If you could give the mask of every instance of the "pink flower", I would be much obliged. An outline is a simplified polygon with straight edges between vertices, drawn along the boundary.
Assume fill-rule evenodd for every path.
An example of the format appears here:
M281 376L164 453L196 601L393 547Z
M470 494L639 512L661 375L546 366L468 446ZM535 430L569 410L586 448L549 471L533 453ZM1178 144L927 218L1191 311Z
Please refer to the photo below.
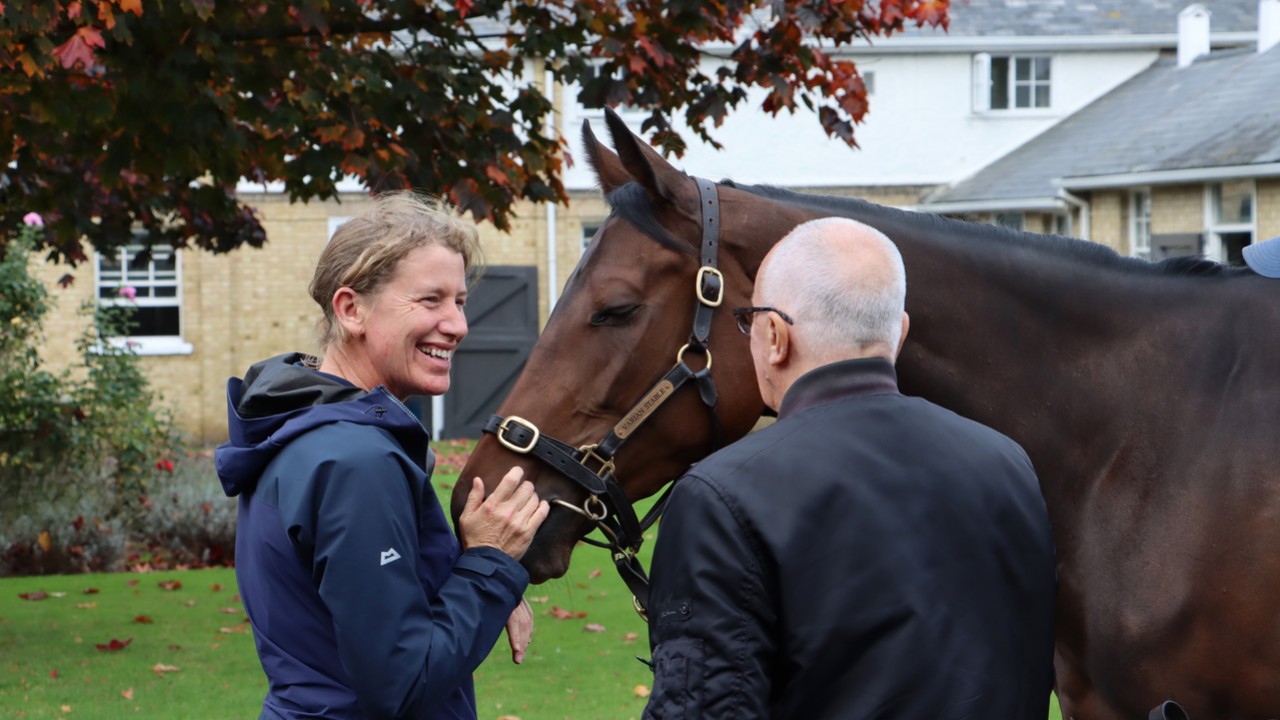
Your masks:
M35 212L30 212L23 216L23 223L28 226L42 227L44 226L44 222L41 216Z
M137 292L135 288L131 286L123 286L118 289L118 295L130 300L135 300Z

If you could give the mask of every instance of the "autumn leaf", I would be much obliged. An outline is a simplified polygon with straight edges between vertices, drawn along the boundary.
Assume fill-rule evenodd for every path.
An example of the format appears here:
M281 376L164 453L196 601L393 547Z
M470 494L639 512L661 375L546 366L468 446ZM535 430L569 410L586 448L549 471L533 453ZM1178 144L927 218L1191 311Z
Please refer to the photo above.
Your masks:
M247 623L242 623L238 625L230 627L223 627L219 629L219 633L226 634L244 633L247 628Z
M174 591L180 589L182 586L182 582L175 580L169 580L165 581L160 581L157 583L159 587L167 591Z
M61 712L66 713L70 713L72 709L70 705L64 704L60 706Z
M531 603L547 603L549 600L549 596L538 596L536 597L526 597L527 601Z
M561 620L587 617L587 613L583 611L572 611L563 609L557 606L554 606L544 614L551 615L556 618Z
M133 618L133 622L141 624L150 624L154 622L152 618L146 615L138 615Z
M53 679L57 679L59 676L58 670L55 668L50 670L49 677Z
M650 693L650 689L647 685L639 684L633 688L633 692L637 697L644 698L649 697Z
M184 601L184 606L189 607L193 607L197 604L195 600L189 600L185 602Z
M100 32L94 28L85 26L79 28L75 34L67 41L52 51L53 56L57 59L64 69L70 69L77 64L81 64L87 69L97 65L93 48L104 48L105 44Z
M122 650L132 642L132 638L128 638L123 641L113 638L108 644L95 644L96 648L101 651L108 651L113 652Z
M100 590L94 587L89 587L84 590L82 594L89 595L99 594Z
M131 12L138 16L142 16L142 5L141 0L118 0L117 4L122 11Z
M84 603L78 603L74 606L79 609L91 609L96 608L97 605L96 602L88 602Z
M625 634L623 639L624 643L628 644L638 639L638 633L630 632Z
M128 587L133 587L137 585L139 581L136 579L131 579L126 583Z
M182 646L177 644L168 644L167 649L175 651L179 650L183 647Z
M33 593L19 593L18 598L31 601L38 601L47 599L50 596L44 590L40 590Z
M588 575L588 579L593 579L597 577L601 574L601 570L597 568L591 571Z
M66 592L59 591L49 592L49 596L55 598L61 598L66 596Z
M47 530L40 533L37 538L37 543L42 550L47 553L51 550L52 542L50 533Z
M215 592L219 592L223 589L221 584L220 584L214 583L216 584L211 585L211 591Z
M157 677L164 677L164 673L180 672L180 668L175 666L158 663L149 668L156 673Z
M133 688L131 687L121 691L121 695L124 699L128 700L132 700L134 696Z

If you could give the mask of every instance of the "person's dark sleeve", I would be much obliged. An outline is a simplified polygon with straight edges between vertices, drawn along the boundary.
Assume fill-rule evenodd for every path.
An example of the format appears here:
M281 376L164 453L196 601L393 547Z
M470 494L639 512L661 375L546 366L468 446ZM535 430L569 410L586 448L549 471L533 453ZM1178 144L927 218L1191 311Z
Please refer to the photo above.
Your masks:
M644 714L645 719L668 720L679 718L767 718L771 683L768 660L774 653L773 631L775 614L765 588L757 551L732 506L706 480L690 475L680 480L661 523L653 560L649 616L650 639L655 673L652 693Z
M308 490L293 498L281 497L281 511L292 535L314 548L312 573L321 597L332 615L340 657L363 711L373 718L419 717L443 701L467 679L490 652L528 584L528 574L511 556L490 547L465 551L435 597L427 597L416 572L418 537L405 460L376 447L349 447L343 458L324 461L316 469Z

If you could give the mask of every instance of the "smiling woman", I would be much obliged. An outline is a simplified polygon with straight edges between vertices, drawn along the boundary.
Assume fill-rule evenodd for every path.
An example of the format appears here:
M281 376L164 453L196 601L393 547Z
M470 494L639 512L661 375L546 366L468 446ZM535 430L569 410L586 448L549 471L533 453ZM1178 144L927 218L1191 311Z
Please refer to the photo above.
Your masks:
M429 482L435 464L425 430L401 402L410 395L438 395L448 390L453 353L466 335L467 272L480 257L475 228L446 205L408 192L377 197L372 210L343 224L322 253L309 291L323 313L318 326L322 357L283 355L258 363L228 385L231 441L217 450L218 473L227 495L240 497L237 539L237 576L269 688L261 716L268 718L476 718L472 674L507 625L514 661L521 662L532 628L532 614L521 598L529 577L518 562L548 510L518 469L508 472L486 497L485 480L479 479L453 534Z

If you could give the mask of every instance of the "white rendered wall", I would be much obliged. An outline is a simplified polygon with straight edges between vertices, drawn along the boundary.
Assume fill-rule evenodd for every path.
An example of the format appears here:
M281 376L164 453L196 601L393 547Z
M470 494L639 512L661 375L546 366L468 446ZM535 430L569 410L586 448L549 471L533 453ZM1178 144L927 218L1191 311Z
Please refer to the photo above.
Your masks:
M866 122L855 129L861 150L825 137L815 116L802 108L794 115L781 114L775 119L758 110L761 95L752 96L712 134L725 146L722 152L700 143L692 133L683 133L691 147L675 164L690 173L709 178L797 187L939 184L962 180L1149 66L1158 57L1153 50L1054 52L1052 68L1051 108L1047 110L972 112L972 53L926 53L911 55L860 55L856 60L862 72L875 72L875 88ZM585 112L576 102L577 87L565 87L565 126L575 164L565 173L568 189L590 189L596 185L581 148L580 127ZM607 141L607 131L599 121L592 123L597 136ZM598 111L585 115L599 119Z

